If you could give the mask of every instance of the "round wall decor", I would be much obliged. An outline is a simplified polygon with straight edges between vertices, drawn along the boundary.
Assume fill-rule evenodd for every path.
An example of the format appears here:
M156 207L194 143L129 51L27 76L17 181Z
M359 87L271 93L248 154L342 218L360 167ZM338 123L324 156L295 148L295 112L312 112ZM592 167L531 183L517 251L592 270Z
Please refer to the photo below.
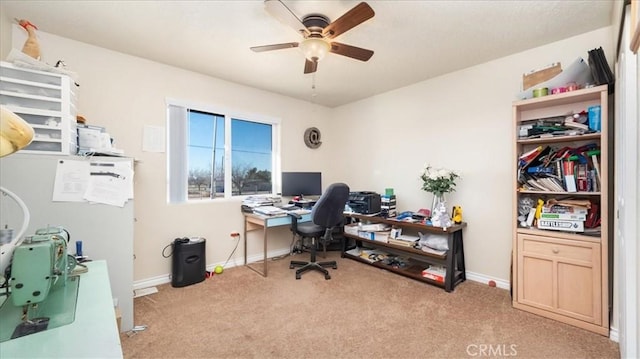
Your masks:
M307 147L314 149L318 148L322 144L321 139L321 135L320 130L314 127L310 127L305 131L304 136L304 141Z

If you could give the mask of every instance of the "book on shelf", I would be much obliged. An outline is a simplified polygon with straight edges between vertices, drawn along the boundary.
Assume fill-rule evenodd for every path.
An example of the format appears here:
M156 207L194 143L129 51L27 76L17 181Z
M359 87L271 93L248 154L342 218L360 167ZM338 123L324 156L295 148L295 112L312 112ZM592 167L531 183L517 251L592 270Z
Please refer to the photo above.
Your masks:
M601 178L600 173L600 167L598 157L596 154L592 154L591 157L593 168L595 172L595 176L597 188L601 188L600 179Z
M563 169L565 185L565 188L567 192L577 192L576 182L574 174L574 170L575 166L574 162L570 161L564 161L563 164Z
M585 192L589 190L588 181L587 168L586 164L578 164L576 167L576 182L578 191L580 191Z

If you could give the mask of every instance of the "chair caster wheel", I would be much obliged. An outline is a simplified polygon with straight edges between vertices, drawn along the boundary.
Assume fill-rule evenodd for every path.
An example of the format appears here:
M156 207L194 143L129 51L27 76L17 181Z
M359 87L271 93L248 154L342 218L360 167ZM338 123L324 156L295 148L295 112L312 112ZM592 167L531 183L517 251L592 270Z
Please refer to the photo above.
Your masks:
M295 267L292 265L290 265L290 269L293 269Z
M331 276L329 275L325 275L325 280L327 280L331 279Z
M337 265L335 265L331 267L334 269L337 269Z
M301 275L300 274L296 274L296 278L297 280L301 279Z

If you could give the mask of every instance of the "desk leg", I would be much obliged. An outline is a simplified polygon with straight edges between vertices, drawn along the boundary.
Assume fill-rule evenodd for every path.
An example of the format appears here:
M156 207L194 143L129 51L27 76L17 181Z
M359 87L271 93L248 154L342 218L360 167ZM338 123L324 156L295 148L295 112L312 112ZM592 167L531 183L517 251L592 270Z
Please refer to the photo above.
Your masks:
M244 230L244 246L245 244L244 252L244 260L245 266L266 278L267 274L267 227L266 223L260 224L254 222L250 222L245 217ZM264 256L263 261L263 268L262 272L256 268L252 267L248 262L248 258L247 251L248 253L247 244L248 243L247 236L247 232L258 229L261 227L263 231Z
M266 277L267 277L267 228L266 224L263 228L263 243L264 247L263 251L264 255L263 260L263 268L264 268L263 272L263 276Z
M247 266L248 266L247 252L247 238L248 226L247 219L245 216L244 227L244 265Z

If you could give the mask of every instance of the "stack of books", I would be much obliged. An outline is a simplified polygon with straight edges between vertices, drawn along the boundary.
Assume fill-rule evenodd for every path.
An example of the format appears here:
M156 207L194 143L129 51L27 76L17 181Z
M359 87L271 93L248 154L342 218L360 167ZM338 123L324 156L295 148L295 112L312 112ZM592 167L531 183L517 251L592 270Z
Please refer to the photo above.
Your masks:
M565 116L556 116L523 121L518 128L518 135L520 139L544 138L560 136L575 136L595 132L590 130L587 124L588 118L587 111L583 111Z
M589 214L592 205L588 200L584 201L560 201L550 200L542 208L537 224L538 229L553 230L571 232L584 232L585 228L585 222ZM595 209L597 212L597 205Z
M591 143L580 147L574 147L553 148L549 146L539 146L520 155L518 163L518 180L524 190L532 190L558 192L598 192L600 188L600 163L599 156L601 152L597 143Z

